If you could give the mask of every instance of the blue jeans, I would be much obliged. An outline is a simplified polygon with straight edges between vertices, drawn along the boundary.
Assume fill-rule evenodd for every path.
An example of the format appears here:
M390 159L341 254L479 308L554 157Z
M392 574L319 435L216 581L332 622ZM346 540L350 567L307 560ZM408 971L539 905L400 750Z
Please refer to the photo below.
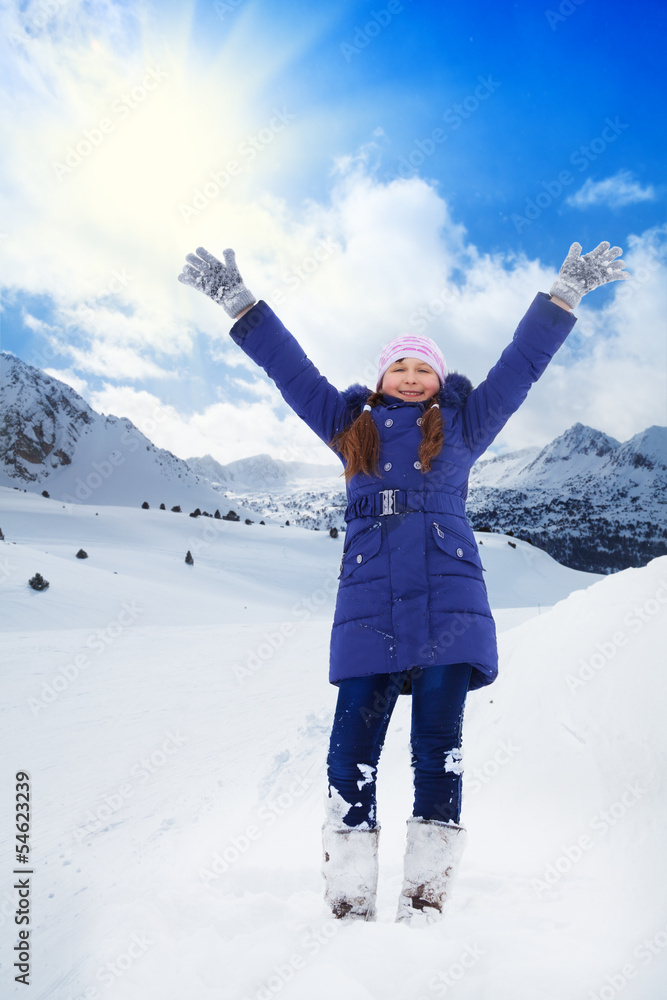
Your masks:
M367 822L369 829L376 826L376 780L377 768L390 717L405 681L410 674L412 689L411 753L415 792L413 816L460 823L462 773L461 756L462 719L472 666L465 663L414 668L394 673L377 674L340 680L327 763L330 799L334 789L350 807L342 819L345 825L355 827Z

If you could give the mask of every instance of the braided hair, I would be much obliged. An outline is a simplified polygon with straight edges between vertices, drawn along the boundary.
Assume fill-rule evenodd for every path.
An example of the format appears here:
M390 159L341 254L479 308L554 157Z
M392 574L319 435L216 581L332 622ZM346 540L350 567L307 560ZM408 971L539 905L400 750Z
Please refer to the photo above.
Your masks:
M330 446L344 458L346 465L344 472L346 482L359 473L367 475L380 475L379 466L380 439L377 428L369 411L382 401L383 395L381 391L375 391L369 397L361 413L351 424L332 439ZM431 461L442 449L444 438L442 417L436 394L426 401L426 409L421 420L422 439L418 452L422 474L430 471Z

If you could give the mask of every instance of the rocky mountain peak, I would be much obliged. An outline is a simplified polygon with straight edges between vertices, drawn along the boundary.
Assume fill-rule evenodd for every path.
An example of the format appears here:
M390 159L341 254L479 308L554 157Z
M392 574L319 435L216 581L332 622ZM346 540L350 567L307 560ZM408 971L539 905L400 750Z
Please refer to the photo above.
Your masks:
M7 352L0 352L0 461L14 477L27 483L41 479L46 469L56 469L70 464L77 441L94 422L95 414L84 400L72 388Z

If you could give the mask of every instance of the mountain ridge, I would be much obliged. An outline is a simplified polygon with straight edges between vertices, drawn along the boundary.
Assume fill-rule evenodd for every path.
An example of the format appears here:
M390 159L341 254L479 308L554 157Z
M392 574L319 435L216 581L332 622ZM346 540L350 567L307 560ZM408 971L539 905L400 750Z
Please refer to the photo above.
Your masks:
M6 352L1 352L0 484L39 492L47 485L49 495L67 502L131 505L142 503L226 511L231 506L241 517L284 520L318 530L345 530L346 496L339 465L328 466L278 460L264 453L222 464L210 455L183 460L151 443L127 418L97 414L74 389ZM511 534L537 545L570 568L607 573L646 562L667 552L667 427L653 425L623 442L578 421L544 447L531 447L480 460L471 471L467 509L472 528Z

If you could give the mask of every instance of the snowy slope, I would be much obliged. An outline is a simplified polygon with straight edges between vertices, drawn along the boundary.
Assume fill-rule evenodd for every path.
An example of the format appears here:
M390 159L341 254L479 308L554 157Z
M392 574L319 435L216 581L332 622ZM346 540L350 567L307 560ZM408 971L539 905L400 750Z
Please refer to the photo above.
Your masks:
M471 694L466 711L464 817L471 839L444 923L418 931L394 924L406 817L410 814L409 698L399 698L379 772L380 855L379 920L374 925L342 924L327 916L319 871L326 752L336 690L326 680L329 627L342 540L295 528L221 522L189 568L181 562L190 533L213 523L150 510L69 508L36 496L0 490L0 600L4 669L2 742L4 803L13 802L13 773L29 770L33 786L32 851L33 978L31 992L14 983L10 962L16 892L7 859L0 896L3 996L183 1000L264 1000L280 995L295 1000L417 1000L449 995L466 1000L557 1000L622 995L625 1000L663 1000L667 978L664 829L667 818L664 652L666 640L667 558L602 579L572 572L523 544L481 535L492 601L517 604L499 612L501 675L495 685ZM40 595L24 585L37 568L52 582ZM73 557L80 544L90 552L86 562Z
M161 510L63 505L57 501L0 487L0 526L6 539L0 546L3 561L0 625L29 629L85 626L93 615L103 618L125 599L141 602L143 625L236 624L245 619L287 617L299 601L323 588L327 599L317 616L326 619L331 612L345 536L332 539L328 533L306 531L299 527L196 518ZM493 609L535 608L551 605L576 588L588 585L600 577L571 570L524 542L484 533L477 534ZM38 571L51 583L47 601L24 585ZM188 549L196 562L191 568L183 563ZM75 558L81 548L89 555L85 561Z

